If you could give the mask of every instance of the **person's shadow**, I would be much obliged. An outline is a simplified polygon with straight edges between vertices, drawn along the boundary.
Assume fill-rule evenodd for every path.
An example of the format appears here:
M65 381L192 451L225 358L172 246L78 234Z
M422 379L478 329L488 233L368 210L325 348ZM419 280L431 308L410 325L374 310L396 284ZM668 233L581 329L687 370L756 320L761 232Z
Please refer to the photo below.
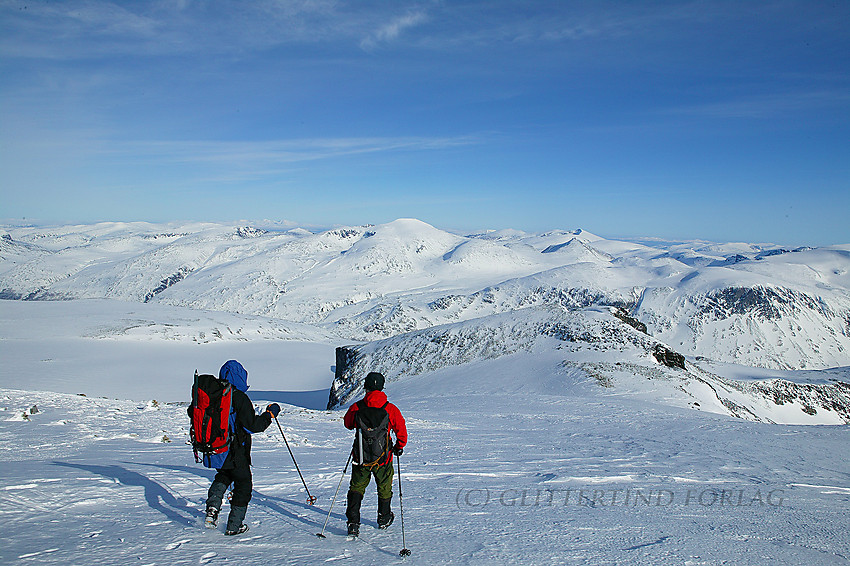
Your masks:
M117 465L102 465L80 464L54 461L53 465L66 467L81 470L111 479L122 485L143 487L145 499L149 507L162 513L173 522L189 525L194 523L192 517L196 512L194 504L181 497L176 497L158 483L141 474L126 469Z
M144 490L144 496L149 507L162 513L173 522L192 526L195 522L191 517L197 513L195 504L181 497L175 497L160 484L139 473L129 470L118 465L102 465L82 464L54 461L53 465L81 470L113 480L122 485L141 486ZM314 535L313 530L323 525L322 516L335 518L339 521L345 521L345 515L341 513L325 513L320 507L285 498L265 495L254 490L252 502L265 507L287 518L290 522L297 521L307 526L304 531ZM192 473L205 478L209 478L209 472L183 466L174 466L151 464L142 464L154 467ZM291 511L282 505L307 511L314 514L314 518ZM324 531L344 535L346 531L336 528L332 528ZM371 545L380 552L391 556L395 556L384 549Z
M252 493L251 504L265 507L291 520L307 525L310 529L321 528L328 513L327 509L289 498L273 496L264 494L255 488ZM211 482L215 471L203 468L175 465L144 463L133 463L134 466L144 466L172 471L180 473L188 473L205 479ZM333 513L330 515L340 521L345 521L345 515L341 513ZM151 483L156 483L151 480L146 480ZM313 514L312 518L306 514ZM134 472L126 471L132 475ZM344 534L344 529L339 533ZM83 469L87 467L77 466ZM121 469L118 465L114 467Z

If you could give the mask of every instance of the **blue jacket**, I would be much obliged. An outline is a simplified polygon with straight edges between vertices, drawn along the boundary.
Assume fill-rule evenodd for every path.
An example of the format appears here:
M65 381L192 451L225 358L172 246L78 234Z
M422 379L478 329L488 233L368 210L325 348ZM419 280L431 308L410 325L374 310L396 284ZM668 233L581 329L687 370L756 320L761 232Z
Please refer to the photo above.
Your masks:
M257 416L250 400L245 392L249 387L247 383L247 372L237 360L230 360L223 365L219 373L219 378L228 381L233 387L231 416L234 420L233 424L236 432L235 440L221 469L249 467L251 462L250 454L251 448L251 439L250 434L264 431L270 424L272 419L270 414L265 412Z

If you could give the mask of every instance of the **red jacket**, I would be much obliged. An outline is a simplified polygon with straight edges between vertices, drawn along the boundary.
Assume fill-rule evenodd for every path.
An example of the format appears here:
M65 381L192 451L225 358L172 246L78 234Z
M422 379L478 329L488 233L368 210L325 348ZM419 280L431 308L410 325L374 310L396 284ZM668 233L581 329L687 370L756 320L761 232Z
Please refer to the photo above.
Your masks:
M407 432L405 420L398 408L394 404L388 403L385 409L389 416L389 430L395 434L396 439L395 446L401 448L405 446L407 442ZM387 397L385 393L381 391L368 391L364 398L368 407L374 407L381 408L387 401ZM355 414L358 410L358 404L356 403L350 406L344 418L344 425L349 429L355 429ZM384 465L392 461L392 451L390 451L386 461L380 465Z

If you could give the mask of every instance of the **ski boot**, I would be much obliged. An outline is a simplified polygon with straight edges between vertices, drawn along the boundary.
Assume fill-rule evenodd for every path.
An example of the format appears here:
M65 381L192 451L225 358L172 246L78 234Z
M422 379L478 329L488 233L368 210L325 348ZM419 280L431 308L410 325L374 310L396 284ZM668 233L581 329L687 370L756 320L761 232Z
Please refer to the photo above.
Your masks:
M247 510L247 506L232 506L229 515L225 535L235 535L243 533L248 530L248 526L243 523Z
M377 524L380 529L386 529L394 522L394 515L390 508L391 502L391 498L385 499L378 499L378 509Z
M214 529L217 525L217 521L220 510L214 507L209 507L206 509L205 522L205 527L209 529Z
M359 523L347 523L347 535L351 538L355 538L359 536L360 527Z

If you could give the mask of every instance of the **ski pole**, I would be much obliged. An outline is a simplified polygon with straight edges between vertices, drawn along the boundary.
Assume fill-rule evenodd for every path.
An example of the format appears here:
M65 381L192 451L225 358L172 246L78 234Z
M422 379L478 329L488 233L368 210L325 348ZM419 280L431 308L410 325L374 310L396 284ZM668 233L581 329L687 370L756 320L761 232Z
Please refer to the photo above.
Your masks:
M313 505L316 501L316 497L312 496L310 493L293 453L290 447L280 424L276 416L273 417L281 433L294 464L304 486L307 493L308 497L307 501L309 505Z
M402 483L401 479L400 460L400 456L396 456L396 462L398 473L399 497L399 501L401 521L401 529L402 533L403 547L399 554L401 557L411 556L411 551L406 548L404 524L403 505Z
M327 525L336 499L342 482L346 474L348 466L353 456L353 451L349 455L349 456L339 482L329 510L328 515L322 529L322 533L317 533L316 536L322 538L326 538L324 534L323 534Z

